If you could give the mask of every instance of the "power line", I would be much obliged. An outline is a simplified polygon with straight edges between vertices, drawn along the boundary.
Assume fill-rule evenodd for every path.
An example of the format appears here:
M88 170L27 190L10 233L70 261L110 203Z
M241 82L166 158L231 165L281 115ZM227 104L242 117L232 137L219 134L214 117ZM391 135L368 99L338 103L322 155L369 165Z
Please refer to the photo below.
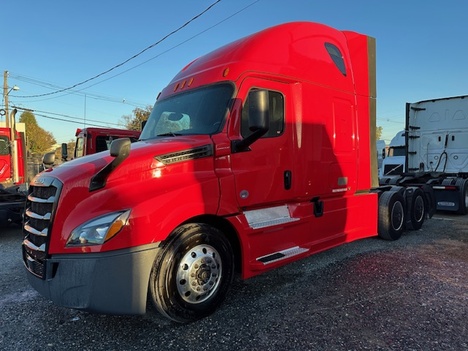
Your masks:
M86 125L90 126L99 127L108 127L109 125L113 125L121 127L123 126L119 124L102 122L103 124L88 123L89 120L87 119L82 121L63 119L64 118L53 117L45 115L39 113L34 115L37 116L49 119L72 123L83 125L86 121Z
M97 100L99 100L117 103L124 103L131 106L136 107L146 107L148 104L143 103L116 97L108 96L92 93L73 90L69 90L66 94L67 95L73 94L83 96ZM38 80L34 78L18 75L10 74L11 77L17 80L31 84L52 89L62 89L62 87L53 84L48 82ZM56 98L58 97L49 97L44 99L38 100L34 100L34 102L47 100ZM12 95L12 97L23 97L24 99L25 96Z
M14 108L34 113L34 116L38 116L50 119L79 124L87 123L85 124L89 125L96 126L100 127L112 125L122 127L122 124L96 120L85 118L72 116L46 111L34 110L15 106L11 106ZM52 117L48 115L53 115L59 117ZM93 123L100 123L98 125Z
M252 6L262 0L255 0L255 1L246 6L211 26L203 30L183 41L156 55L136 65L114 75L86 87L89 88L114 78L128 72L149 62L167 53L197 37L206 32L221 24Z
M168 34L161 39L149 46L139 52L126 60L114 66L109 69L90 78L66 88L51 92L47 93L27 96L20 96L23 98L33 98L47 96L67 91L87 83L88 82L96 79L120 67L139 56L145 52L159 44L168 38L181 30L210 10L217 4L222 0L217 0L209 6L203 11L192 18L179 27Z
M201 31L185 40L150 58L134 66L100 81L90 85L80 90L71 90L75 94L90 97L95 99L118 103L123 103L135 107L143 107L148 104L132 101L123 98L109 97L96 94L82 92L82 90L87 89L102 83L126 73L147 63L177 48L223 23L262 0L255 0L239 10L219 21L213 25ZM33 78L9 74L16 79L41 86L49 88L64 90L62 87L45 82L37 80ZM55 98L54 96L49 98L35 101L41 101ZM12 97L32 97L30 96L17 96L13 95Z

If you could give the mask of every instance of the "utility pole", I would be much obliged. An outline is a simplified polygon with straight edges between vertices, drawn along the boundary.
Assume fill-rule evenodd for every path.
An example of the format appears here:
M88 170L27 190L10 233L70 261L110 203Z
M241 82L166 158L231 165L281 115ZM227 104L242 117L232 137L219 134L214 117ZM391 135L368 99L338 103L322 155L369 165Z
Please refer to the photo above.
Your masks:
M16 131L15 116L17 112L16 108L15 107L11 113L12 114L11 119L11 126L10 130L11 134L11 169L13 182L16 183L19 181L18 171L18 167L17 148L18 147L16 137Z
M8 71L4 70L4 79L3 94L5 106L5 116L6 126L10 131L10 149L11 161L10 165L11 171L11 177L14 183L18 182L19 179L18 174L17 143L16 136L16 126L15 121L17 110L16 108L12 110L11 116L9 111L8 96L11 90L20 90L15 84L9 91L8 86Z
M10 123L10 119L8 105L8 71L5 70L4 73L4 78L3 93L5 108L5 114L6 128L9 128Z

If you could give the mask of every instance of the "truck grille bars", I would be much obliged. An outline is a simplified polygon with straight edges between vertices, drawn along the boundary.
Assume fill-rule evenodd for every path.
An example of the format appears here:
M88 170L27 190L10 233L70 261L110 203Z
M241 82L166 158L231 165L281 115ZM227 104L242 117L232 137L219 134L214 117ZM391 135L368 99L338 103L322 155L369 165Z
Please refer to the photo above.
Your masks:
M23 261L27 269L33 274L45 280L45 258L46 260L49 239L48 235L51 227L51 221L60 192L62 185L59 181L52 177L42 176L37 179L29 186L29 194L26 203L23 230L24 238L22 246L23 252Z

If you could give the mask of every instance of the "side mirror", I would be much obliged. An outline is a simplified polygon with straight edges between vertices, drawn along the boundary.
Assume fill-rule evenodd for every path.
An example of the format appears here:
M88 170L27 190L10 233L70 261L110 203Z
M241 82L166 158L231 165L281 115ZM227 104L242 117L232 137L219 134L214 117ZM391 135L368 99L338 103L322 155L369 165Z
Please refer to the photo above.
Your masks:
M119 138L112 141L110 147L110 154L112 157L121 158L125 159L129 155L131 142L129 138Z
M46 169L52 168L55 162L55 152L49 152L44 155L42 161L45 170Z
M61 153L62 161L66 162L68 159L68 147L66 143L62 143L61 146Z
M120 138L112 141L110 148L110 156L114 157L114 159L92 177L90 182L89 191L97 190L105 186L107 179L111 172L123 162L130 154L131 142L129 138Z
M249 112L248 121L249 129L252 133L245 138L239 141L235 141L231 150L234 152L246 151L250 145L267 133L269 129L269 94L267 90L256 89L249 92Z

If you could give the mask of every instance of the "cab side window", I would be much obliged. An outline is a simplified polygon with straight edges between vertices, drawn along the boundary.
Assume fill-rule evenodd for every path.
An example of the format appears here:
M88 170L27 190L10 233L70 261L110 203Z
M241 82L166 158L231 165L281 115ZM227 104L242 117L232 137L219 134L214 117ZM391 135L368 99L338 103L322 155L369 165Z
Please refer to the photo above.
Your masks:
M75 154L74 156L75 158L82 157L84 152L84 140L81 136L80 138L77 138L76 143Z
M110 148L110 144L112 141L112 137L106 136L97 136L96 139L96 152L100 152L108 150Z
M6 137L2 137L4 136L0 137L0 155L9 155L9 139Z
M282 94L278 92L273 91L269 91L269 109L270 113L269 118L269 131L261 138L276 137L282 134L284 129L284 98ZM242 109L241 134L244 138L251 134L248 123L249 103L248 97Z

